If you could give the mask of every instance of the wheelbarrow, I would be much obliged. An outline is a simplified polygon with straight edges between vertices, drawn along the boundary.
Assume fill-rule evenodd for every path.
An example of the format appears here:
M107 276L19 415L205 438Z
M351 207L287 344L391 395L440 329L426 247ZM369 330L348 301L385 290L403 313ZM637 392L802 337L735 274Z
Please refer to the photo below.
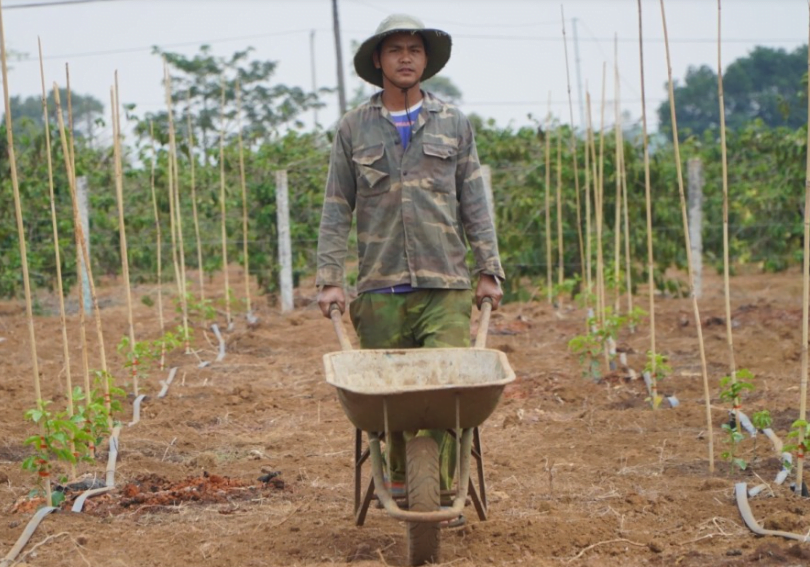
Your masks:
M405 522L409 565L419 565L438 560L441 522L451 521L459 517L469 497L481 521L487 520L487 502L482 449L478 427L495 411L504 387L516 378L503 352L485 348L492 301L484 300L474 348L380 349L352 350L337 305L333 304L330 314L343 351L324 354L326 381L337 389L338 398L348 418L355 427L355 475L354 513L356 526L363 526L370 505L375 497L390 516ZM415 431L425 429L444 429L457 440L456 490L440 492L438 447L432 437L414 437L406 442L406 502L394 498L386 486L381 442L388 438L388 432ZM362 467L370 460L371 477L364 493L362 489ZM477 489L471 477L471 459L476 463ZM442 499L453 503L447 507L441 507ZM367 436L367 447L363 448L363 431Z

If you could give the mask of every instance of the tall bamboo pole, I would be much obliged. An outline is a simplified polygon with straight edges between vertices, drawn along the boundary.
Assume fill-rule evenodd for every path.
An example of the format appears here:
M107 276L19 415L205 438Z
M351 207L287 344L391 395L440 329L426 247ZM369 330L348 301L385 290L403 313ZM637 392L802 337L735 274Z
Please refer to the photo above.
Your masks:
M170 183L170 200L173 205L172 215L176 217L174 223L176 234L176 240L177 254L179 255L177 273L179 277L178 285L182 291L180 297L185 348L186 354L191 353L188 316L186 274L181 205L179 195L179 171L177 154L176 135L173 117L173 107L171 93L171 78L168 71L168 65L164 58L164 80L166 95L167 112L169 132L169 160L171 164L173 183Z
M546 132L544 140L545 164L545 222L546 244L546 273L548 301L550 305L553 301L553 270L552 247L550 201L551 174L550 170L551 128L551 92L549 92L549 108L546 120Z
M72 418L75 414L69 344L68 337L61 260L60 245L56 212L52 155L49 118L43 61L42 46L40 38L38 36L38 45L41 81L42 96L43 122L45 130L46 154L49 194L57 280L57 290L59 301L60 324L62 335L63 355L65 367L67 407L68 417ZM70 449L75 458L76 451L75 441L72 437L70 443ZM71 477L76 478L76 464L71 462Z
M615 182L616 186L615 199L614 244L614 310L617 315L620 309L620 273L621 267L620 263L621 257L621 212L622 204L621 173L620 144L621 118L619 83L620 78L618 68L618 38L614 34L614 106L615 122L614 126L615 142Z
M8 154L13 193L20 254L26 303L26 315L28 326L34 390L37 408L44 408L42 397L34 325L30 282L28 268L27 253L19 187L16 166L16 156L14 148L7 65L7 55L1 3L0 4L0 54L4 100L5 118L7 133ZM51 501L51 488L49 479L44 483L46 494L46 502L50 507ZM43 421L40 421L40 435L44 436L46 432Z
M585 132L585 136L584 153L585 157L584 172L585 230L585 270L587 274L586 279L586 295L589 297L588 302L590 302L590 297L593 293L592 264L593 251L592 250L592 230L591 219L592 215L591 204L591 180L596 178L591 173L592 167L595 174L595 164L589 151L589 145L591 138L592 132L590 120L590 96L587 81L586 84L586 106L588 106L588 120Z
M225 155L224 151L225 141L225 83L223 78L221 86L220 133L220 201L221 223L222 253L222 262L224 278L225 303L227 328L230 329L232 324L230 304L230 293L228 273L227 238L226 221L225 184Z
M557 228L558 252L558 285L561 289L564 279L564 244L563 229L562 206L562 129L558 127L557 132L557 149L556 176L556 196ZM561 300L558 300L561 306Z
M240 83L237 78L236 85L237 117L239 162L242 203L242 210L243 248L245 279L246 308L248 317L252 316L250 284L249 258L248 247L248 226L247 195L242 130L242 109Z
M580 251L580 273L584 269L585 264L582 227L580 211L580 194L578 164L576 130L574 126L570 73L568 57L564 10L561 5L562 23L566 68L569 117L571 128L571 148L573 164L573 170L577 210L577 227ZM587 274L588 288L590 292L590 274ZM590 301L587 297L586 293L586 301Z
M802 339L801 356L800 416L799 420L806 420L809 354L808 349L808 343L810 336L808 325L808 319L810 315L810 310L808 303L810 296L810 152L807 156L806 174L804 220L803 295ZM796 489L800 495L803 487L804 435L804 428L798 428L798 436L797 443L800 448L797 460L797 472ZM810 148L810 128L808 128L807 147ZM808 72L810 72L810 51L808 57ZM810 112L810 97L808 95L808 109ZM808 94L810 95L810 83L808 84Z
M621 176L622 194L623 227L624 237L625 272L627 295L627 313L632 314L634 310L633 299L632 276L631 245L629 234L629 213L626 169L623 136L623 132L620 128L619 133L619 143L620 147L619 154L620 162L619 171ZM631 317L629 328L631 333L635 333L635 325Z
M651 194L650 167L647 128L644 72L641 0L637 0L638 5L641 88L643 152L644 158L645 194L647 239L647 261L649 296L650 340L651 392L651 404L654 411L657 407L658 392L655 378L656 372L655 307L654 294L655 290L654 275L654 263L652 233L652 217Z
M606 294L605 285L603 231L604 225L604 152L605 130L606 84L606 62L603 62L600 121L600 137L598 161L598 181L595 186L595 208L597 239L597 288L600 324L603 329L605 328L606 314ZM606 349L606 358L609 353Z
M136 352L136 339L134 329L134 322L126 234L123 191L123 173L121 143L120 107L118 75L116 70L114 87L111 91L111 106L113 130L113 140L115 183L119 217L119 239L123 277L125 286L130 345L131 365L131 374L133 386L133 392L136 398L139 394L139 386L138 361Z
M687 259L688 274L690 293L692 300L699 345L704 390L705 408L707 423L707 433L709 454L710 472L714 472L713 438L710 394L708 380L708 372L699 307L695 291L691 244L689 234L688 217L680 155L673 83L664 1L660 0L667 63L669 94L673 136L678 184Z
M198 272L200 291L200 298L203 303L205 299L203 259L198 212L197 209L196 186L195 171L194 139L190 108L191 102L190 89L187 94L189 110L187 114L188 146L190 170L190 178L193 220L194 224L197 252L198 268Z
M54 83L54 93L61 140L72 203L74 223L74 232L77 244L77 254L80 254L85 263L96 325L96 329L101 365L102 381L105 407L107 411L108 420L108 427L112 429L113 422L112 417L110 391L110 384L111 376L108 369L100 309L90 261L89 253L84 236L79 214L76 190L76 177L70 157L71 153L64 123L58 85Z
M727 344L729 357L729 374L732 384L737 382L737 371L733 344L732 319L730 297L730 272L729 249L729 196L725 115L723 81L721 51L721 0L718 0L718 47L717 51L718 65L718 89L720 120L721 150L723 199L723 235L724 287ZM736 396L733 401L735 418L739 429L739 420L740 400Z
M156 251L157 273L158 314L161 336L165 336L165 323L163 309L162 276L162 237L155 185L156 163L157 159L154 140L154 127L151 119L149 123L151 152L152 154L150 180L150 185L152 197L156 230ZM165 366L165 343L161 340L161 346L160 369L163 370Z

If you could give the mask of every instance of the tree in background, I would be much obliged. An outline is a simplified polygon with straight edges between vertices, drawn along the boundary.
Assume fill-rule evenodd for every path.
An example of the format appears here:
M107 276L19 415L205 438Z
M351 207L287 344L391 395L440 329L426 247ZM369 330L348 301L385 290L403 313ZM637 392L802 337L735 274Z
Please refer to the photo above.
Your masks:
M85 138L89 146L93 146L94 132L103 116L104 106L101 101L90 95L83 95L72 92L71 97L75 134L76 136ZM10 106L13 119L13 126L15 133L26 133L41 132L43 128L43 122L42 105L40 96L31 96L23 99L19 96L12 96L10 100ZM68 122L67 93L66 88L61 88L59 93L62 104L65 124ZM48 104L50 109L56 108L52 91L48 97Z
M736 60L729 65L724 73L724 95L726 110L726 123L729 129L739 129L755 119L760 119L768 126L797 128L807 124L806 92L803 85L806 80L807 64L807 46L801 46L790 52L780 49L758 46L747 56ZM684 84L675 84L675 96L679 133L683 139L691 134L700 135L707 130L717 130L720 121L716 71L705 65L698 68L690 67L687 72ZM671 132L670 104L668 100L659 105L658 114L661 131Z

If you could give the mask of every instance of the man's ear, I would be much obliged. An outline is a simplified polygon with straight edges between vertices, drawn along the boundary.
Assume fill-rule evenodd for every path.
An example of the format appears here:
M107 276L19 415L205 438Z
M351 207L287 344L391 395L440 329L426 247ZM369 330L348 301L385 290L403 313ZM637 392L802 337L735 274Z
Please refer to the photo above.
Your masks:
M372 57L373 63L376 69L380 69L381 67L379 56L378 52L376 51L372 53Z

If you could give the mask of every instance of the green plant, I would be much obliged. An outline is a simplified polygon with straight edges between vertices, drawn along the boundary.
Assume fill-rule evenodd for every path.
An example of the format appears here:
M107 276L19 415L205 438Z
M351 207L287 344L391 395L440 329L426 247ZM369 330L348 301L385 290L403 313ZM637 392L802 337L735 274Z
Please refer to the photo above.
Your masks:
M81 460L92 460L89 445L93 438L83 429L83 417L77 413L69 417L66 412L51 412L48 408L50 401L39 400L36 408L27 410L24 415L26 419L42 427L41 432L27 438L24 444L34 447L34 453L23 461L22 468L37 475L36 490L44 492L44 484L49 481L55 462L75 464ZM60 497L55 495L50 505L58 505ZM63 475L59 480L64 483L67 477Z
M589 331L588 333L574 337L568 343L569 350L578 356L580 364L585 366L583 373L583 377L589 377L595 380L601 377L599 357L603 350L603 344L598 334ZM589 329L590 327L591 318L589 318Z
M753 373L747 369L742 368L736 371L734 381L731 376L724 376L720 381L721 390L720 395L721 400L732 403L734 410L739 409L741 394L746 390L751 391L755 389L754 385L751 381L754 377Z
M729 463L729 475L731 475L735 466L742 470L747 469L747 462L743 459L737 456L739 444L744 439L744 435L734 426L728 423L723 423L722 428L726 435L725 441L728 445L728 450L721 453L721 457Z
M652 395L646 401L650 402L653 409L657 409L663 400L662 396L658 394L658 384L668 377L672 373L672 369L668 362L668 357L660 353L653 354L650 350L647 353L647 360L643 372L650 376Z
M768 409L755 412L752 416L752 424L760 431L770 427L772 424L772 418ZM756 463L757 450L757 435L754 438L754 446L753 451L754 457L753 459Z
M805 420L795 420L791 426L791 430L788 434L787 437L796 441L784 445L783 450L786 452L796 453L798 459L803 459L805 454L810 450L810 424Z

